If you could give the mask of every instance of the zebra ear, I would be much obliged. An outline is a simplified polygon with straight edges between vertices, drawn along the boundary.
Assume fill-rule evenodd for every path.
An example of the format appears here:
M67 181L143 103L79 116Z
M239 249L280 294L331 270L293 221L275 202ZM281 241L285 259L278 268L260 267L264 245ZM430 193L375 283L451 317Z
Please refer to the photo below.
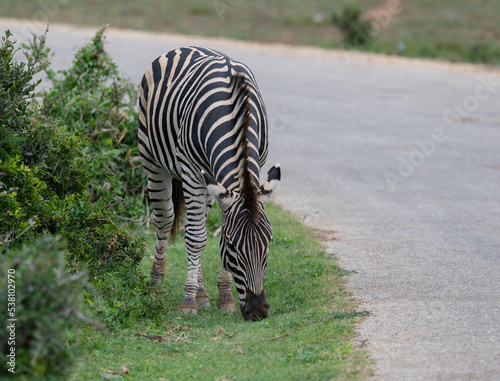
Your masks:
M259 199L261 203L265 206L269 200L273 192L279 184L281 177L281 171L280 166L281 165L277 164L269 170L267 180L261 185Z
M216 199L218 203L221 207L224 212L227 208L232 204L234 198L232 192L228 191L225 187L221 185L210 176L206 172L202 170L201 172L204 178L206 187L209 194Z

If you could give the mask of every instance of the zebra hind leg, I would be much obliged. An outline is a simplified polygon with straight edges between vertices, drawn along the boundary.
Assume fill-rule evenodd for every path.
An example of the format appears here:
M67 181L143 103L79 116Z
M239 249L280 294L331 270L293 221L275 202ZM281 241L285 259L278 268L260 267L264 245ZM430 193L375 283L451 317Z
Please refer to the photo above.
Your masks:
M150 174L148 181L148 190L149 198L153 206L153 219L156 230L157 237L154 261L150 273L150 284L153 288L155 286L160 293L162 284L165 274L165 257L168 238L174 219L174 211L172 199L172 177L165 173L154 174Z
M187 277L184 288L185 294L184 298L179 307L182 313L186 314L189 313L197 314L199 305L208 305L208 296L204 288L204 284L201 269L201 254L206 245L207 235L205 223L206 221L206 208L207 198L206 191L199 183L191 181L196 178L190 169L183 166L183 186L184 190L186 207L185 222L185 237L188 268Z
M218 310L233 312L236 311L235 300L232 294L231 290L231 286L232 282L231 273L227 271L222 267L220 272L217 278L217 283L219 290L219 297L217 303L216 303Z
M196 300L198 307L210 307L209 297L205 289L203 275L202 276L201 258L200 261L198 275L198 291L196 295ZM214 198L207 195L205 211L205 222L209 212L212 207L214 202Z
M183 315L188 313L197 314L198 308L199 274L201 274L200 267L200 256L206 244L206 231L203 217L194 217L190 208L193 204L186 200L187 210L185 220L185 237L187 253L188 270L187 277L184 288L185 296L179 307ZM202 289L199 300L203 304L204 295ZM208 299L208 294L206 298Z

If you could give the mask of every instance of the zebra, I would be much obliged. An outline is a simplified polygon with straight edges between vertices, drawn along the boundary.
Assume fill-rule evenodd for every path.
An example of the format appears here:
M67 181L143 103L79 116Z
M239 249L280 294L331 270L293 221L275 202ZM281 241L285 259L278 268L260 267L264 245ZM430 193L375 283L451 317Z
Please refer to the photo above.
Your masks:
M148 177L148 195L153 207L153 219L157 235L154 261L150 273L150 284L160 289L165 275L165 255L168 239L175 239L181 214L185 208L185 237L188 267L183 299L179 307L182 313L197 313L199 307L210 306L209 297L205 290L200 258L207 239L205 222L209 211L216 200L222 209L222 222L220 239L221 268L217 278L219 297L216 305L219 310L236 311L235 302L231 291L232 277L235 282L242 314L245 320L256 320L268 317L270 309L264 290L264 279L272 233L270 223L264 212L264 207L281 180L281 169L278 163L270 169L264 182L260 184L260 171L266 161L268 153L268 127L266 111L260 90L250 69L245 65L218 51L199 47L182 47L160 55L146 70L141 83L139 97L139 125L138 140L142 163Z

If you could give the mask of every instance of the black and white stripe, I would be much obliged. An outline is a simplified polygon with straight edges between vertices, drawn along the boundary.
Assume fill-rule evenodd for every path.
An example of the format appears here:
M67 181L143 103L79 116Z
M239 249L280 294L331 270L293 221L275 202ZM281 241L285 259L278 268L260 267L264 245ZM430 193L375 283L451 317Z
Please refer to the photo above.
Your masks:
M234 277L243 314L246 319L264 318L270 310L264 294L264 276L272 230L264 212L264 206L281 178L278 164L271 169L267 180L259 187L260 170L268 155L267 117L261 94L251 71L243 64L213 50L194 47L183 47L159 56L148 68L142 80L140 98L139 146L144 167L148 174L148 192L154 210L153 217L157 232L155 260L149 277L153 286L164 279L165 252L168 238L175 234L177 223L185 201L185 228L188 268L184 299L180 310L196 312L198 306L208 305L208 296L205 291L201 269L200 256L205 246L207 237L205 225L206 215L216 199L224 211L221 238L222 267L218 279L220 294L217 304L220 309L234 310L234 300L231 295L231 273Z

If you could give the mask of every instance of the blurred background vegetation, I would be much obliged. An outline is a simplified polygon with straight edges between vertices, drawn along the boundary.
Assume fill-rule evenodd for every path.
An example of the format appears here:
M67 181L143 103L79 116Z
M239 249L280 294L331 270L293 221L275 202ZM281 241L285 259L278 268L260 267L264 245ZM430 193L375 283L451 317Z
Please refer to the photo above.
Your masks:
M440 58L452 61L462 61L478 63L500 64L500 2L496 0L461 0L436 2L431 0L347 0L332 1L318 0L305 1L291 0L277 0L272 2L241 0L194 0L190 1L172 0L168 1L154 0L112 2L108 0L45 0L37 1L1 0L0 5L0 17L21 18L45 22L50 20L64 23L97 26L110 23L112 27L148 30L163 32L222 37L253 41L315 46L329 48L355 48L373 52L413 57ZM361 44L353 43L351 30L351 40L346 39L345 31L334 22L335 18L344 14L346 10L358 9L360 20L371 20L372 27L369 40ZM353 18L354 30L365 30L362 22Z

